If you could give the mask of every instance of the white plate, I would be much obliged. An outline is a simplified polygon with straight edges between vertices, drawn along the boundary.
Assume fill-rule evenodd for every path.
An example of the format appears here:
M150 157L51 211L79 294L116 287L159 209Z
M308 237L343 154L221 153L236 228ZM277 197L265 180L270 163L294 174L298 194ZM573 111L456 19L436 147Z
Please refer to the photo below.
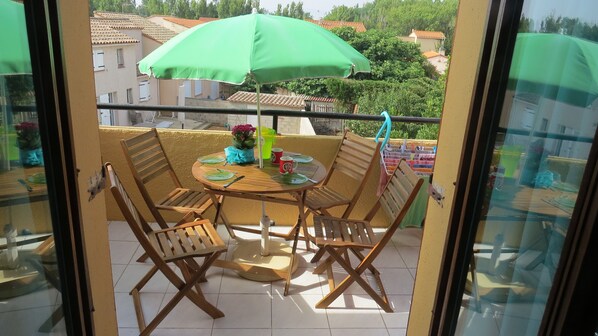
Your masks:
M234 173L229 171L223 170L215 170L213 171L207 172L204 176L206 179L214 181L225 180L232 178L234 175Z
M293 160L299 163L308 163L313 161L313 157L305 155L299 155L301 154L292 156Z
M206 156L198 159L199 162L207 164L214 164L223 162L225 159L226 158L215 156Z

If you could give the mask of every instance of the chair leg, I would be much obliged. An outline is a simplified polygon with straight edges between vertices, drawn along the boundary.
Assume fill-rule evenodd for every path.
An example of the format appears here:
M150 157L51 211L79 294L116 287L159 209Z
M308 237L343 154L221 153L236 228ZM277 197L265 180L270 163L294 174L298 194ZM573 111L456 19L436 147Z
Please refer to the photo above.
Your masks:
M310 263L314 263L320 260L323 255L325 254L325 250L323 248L319 248L315 255L314 256L310 261Z
M345 279L320 301L316 304L316 308L326 308L344 292L353 282L357 282L386 312L392 312L392 309L389 304L383 289L381 290L384 295L384 298L378 294L361 275L365 269L367 269L369 265L365 265L362 263L357 269L353 269L345 260L342 255L344 251L340 252L330 246L326 246L327 251L335 260L342 267L347 271L348 275Z
M146 254L148 253L143 253L139 258L135 261L139 263L143 263L150 257Z
M55 325L61 320L64 316L63 306L61 304L52 314L40 327L38 331L41 332L46 333L50 333Z
M182 270L184 279L188 277L189 280L184 282L184 284L179 290L173 297L147 326L144 326L139 319L139 315L143 320L143 314L140 303L135 305L141 332L140 336L150 335L153 330L157 327L170 312L185 296L202 310L213 318L219 318L224 316L224 313L206 300L201 291L197 285L199 280L219 255L219 253L214 253L206 257L206 260L199 270L191 276L189 272L189 267L178 261L174 263ZM140 299L138 291L134 288L134 298ZM175 279L179 278L175 274ZM192 289L196 288L197 292Z
M131 296L133 291L134 290L140 291L147 283L156 273L158 271L158 267L154 265L142 279L135 285L133 289L130 293Z
M230 226L230 223L222 210L225 199L225 196L218 196L211 194L209 194L216 209L216 213L214 219L214 227L217 227L218 219L219 218L221 219L230 237L231 238L235 239L236 235L234 231Z
M299 225L296 225L292 250L292 252L290 257L290 261L288 270L287 275L284 292L284 296L288 295L291 279L292 274L291 274L294 261L296 253L299 237L300 233L300 223L298 223ZM300 222L302 218L298 218L298 222Z
M315 274L321 274L335 262L334 258L330 255L325 259L326 260L316 267L312 273ZM339 251L342 254L346 249L347 248L339 248L335 250ZM324 254L326 251L326 246L320 248L320 249Z
M363 261L365 257L359 250L352 248L351 247L351 251L361 260L359 261ZM370 264L370 265L368 268L373 275L378 275L381 273L372 265L374 264Z

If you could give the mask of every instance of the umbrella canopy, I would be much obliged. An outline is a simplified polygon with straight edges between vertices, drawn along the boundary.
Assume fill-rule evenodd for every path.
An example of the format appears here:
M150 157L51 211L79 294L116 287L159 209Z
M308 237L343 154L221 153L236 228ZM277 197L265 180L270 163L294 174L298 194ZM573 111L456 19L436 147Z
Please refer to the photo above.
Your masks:
M26 26L25 21L24 6L20 3L9 0L0 0L0 27L4 33L0 34L0 75L15 74L31 74L31 66L27 35L27 31L23 28Z
M210 22L190 29L178 35L150 54L139 62L139 70L143 73L159 78L174 79L206 79L235 84L243 84L250 76L259 84L271 83L302 78L329 77L347 77L356 72L370 72L369 61L362 55L339 37L325 29L306 21L284 17L254 13Z
M521 33L517 36L509 78L509 88L521 92L528 92L538 94L547 98L582 107L588 107L598 96L598 43L570 36L557 34L527 33Z

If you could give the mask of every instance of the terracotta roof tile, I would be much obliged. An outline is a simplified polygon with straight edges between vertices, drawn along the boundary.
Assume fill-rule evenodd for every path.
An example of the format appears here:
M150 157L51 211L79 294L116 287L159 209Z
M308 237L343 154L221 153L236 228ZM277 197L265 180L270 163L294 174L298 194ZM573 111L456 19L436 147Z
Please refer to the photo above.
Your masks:
M428 39L437 39L441 40L446 38L443 32L433 31L428 31L412 30L411 34L416 36L417 38Z
M127 19L137 25L142 26L142 34L158 42L163 43L167 41L176 35L175 32L152 22L138 15L132 14L119 13L109 12L95 11L94 14L97 17L113 19Z
M319 97L304 95L297 95L297 97L301 97L305 101L324 102L325 103L334 103L336 100L333 98L323 97Z
M94 18L90 18L91 37L92 45L122 44L140 43L138 42L140 41L120 32L112 27L117 27L130 26L122 22L117 22L116 24L111 20L107 20Z
M286 107L302 108L305 107L305 99L301 97L297 96L293 96L272 94L260 94L260 104L265 105L285 106ZM233 102L252 104L256 104L256 93L252 92L238 91L229 97L227 100Z
M442 55L437 52L433 51L427 51L422 53L424 57L429 58L435 57L438 56Z
M306 21L316 24L326 29L330 30L334 28L345 27L350 27L354 28L357 32L365 32L366 30L365 25L361 22L353 22L339 21L319 20L315 20L307 19Z
M191 28L197 25L209 22L216 20L218 20L218 18L212 18L202 17L198 19L187 19L168 16L165 17L164 18L163 16L164 20L189 28Z

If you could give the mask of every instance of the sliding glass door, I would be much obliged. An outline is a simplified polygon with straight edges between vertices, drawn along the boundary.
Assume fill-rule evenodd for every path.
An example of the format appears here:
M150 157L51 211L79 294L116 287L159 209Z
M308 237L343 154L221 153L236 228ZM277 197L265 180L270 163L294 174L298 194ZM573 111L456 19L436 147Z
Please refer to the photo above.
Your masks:
M56 10L43 1L19 2L8 0L0 0L0 104L0 308L1 334L19 336L51 333L53 335L84 335L86 330L91 330L89 316L81 312L86 299L83 257L76 261L75 255L80 254L82 241L77 234L77 203L67 196L76 196L74 176L68 176L66 171L74 172L69 166L73 161L64 145L68 132L60 122L63 117L60 99L64 91L59 79L60 66L56 63L60 58L59 43L47 39L58 36L57 26L53 27L49 15Z
M461 235L453 251L448 253L452 267L443 315L447 324L439 328L443 334L468 335L527 335L550 334L550 315L562 292L565 266L569 254L576 250L581 240L577 228L584 225L591 227L595 223L579 220L585 203L593 200L588 191L591 178L596 169L595 160L596 133L598 120L598 3L590 0L557 1L526 0L522 1L494 1L496 25L489 28L485 62L489 62L487 74L481 74L476 94L479 98L477 123L469 125L467 146L474 154L474 162L463 162L456 196L465 199L462 207L453 209L452 225L460 228Z

